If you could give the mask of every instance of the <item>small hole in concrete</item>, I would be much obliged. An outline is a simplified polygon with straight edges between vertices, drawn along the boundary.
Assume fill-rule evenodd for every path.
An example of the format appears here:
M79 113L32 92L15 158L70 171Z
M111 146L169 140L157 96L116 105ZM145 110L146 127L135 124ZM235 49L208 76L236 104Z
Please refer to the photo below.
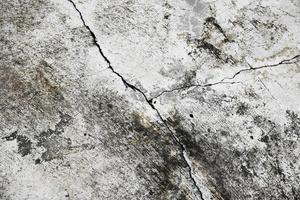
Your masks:
M40 164L41 162L41 161L38 157L35 161L35 164Z

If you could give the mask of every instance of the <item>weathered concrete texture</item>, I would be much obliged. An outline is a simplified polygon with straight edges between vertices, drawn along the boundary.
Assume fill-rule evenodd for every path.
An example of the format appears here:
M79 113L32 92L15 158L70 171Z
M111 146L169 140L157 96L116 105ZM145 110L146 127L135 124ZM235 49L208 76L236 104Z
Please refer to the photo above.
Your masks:
M300 5L297 0L187 0L183 1L167 0L84 0L1 0L0 5L1 15L0 24L0 200L50 200L72 199L76 200L101 199L148 199L243 200L300 199Z

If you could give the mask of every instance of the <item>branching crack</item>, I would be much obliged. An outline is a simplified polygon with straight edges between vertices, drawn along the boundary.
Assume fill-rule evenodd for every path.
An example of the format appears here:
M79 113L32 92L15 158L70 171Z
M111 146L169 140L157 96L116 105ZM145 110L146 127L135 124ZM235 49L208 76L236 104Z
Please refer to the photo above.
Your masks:
M177 87L169 90L165 90L161 92L157 95L151 98L150 100L151 102L155 99L159 97L165 93L170 93L176 91L188 89L194 87L208 87L221 84L235 84L240 82L236 82L224 81L227 80L231 80L238 76L240 74L247 71L253 71L265 68L271 68L286 64L294 64L300 61L297 59L300 58L300 55L297 55L293 57L292 58L283 60L280 62L275 64L259 66L260 67L252 67L245 69L240 70L237 72L231 77L227 77L218 82L205 84L193 84L185 86Z
M225 80L231 80L233 79L240 74L247 71L253 71L265 68L271 68L286 64L294 64L300 61L297 59L300 58L300 55L297 55L293 57L292 58L283 60L278 63L274 64L260 66L258 67L254 67L254 68L252 67L245 69L240 70L237 72L231 77L223 78L221 81L221 82Z
M108 65L108 68L116 75L120 78L125 86L130 88L135 91L139 92L144 98L151 108L155 110L160 119L166 127L174 141L179 146L181 150L180 154L184 161L187 165L189 170L189 177L190 177L192 181L194 186L196 187L199 194L202 200L203 200L203 196L201 191L197 184L197 183L192 173L192 167L188 161L186 147L180 141L176 135L174 134L165 121L158 110L152 103L152 99L148 99L145 93L140 89L126 81L122 75L113 68L110 61L104 54L97 40L96 36L89 26L86 23L81 12L77 7L75 3L71 0L68 0L73 6L80 16L81 20L83 24L89 32L93 39L94 44L96 45L100 54Z

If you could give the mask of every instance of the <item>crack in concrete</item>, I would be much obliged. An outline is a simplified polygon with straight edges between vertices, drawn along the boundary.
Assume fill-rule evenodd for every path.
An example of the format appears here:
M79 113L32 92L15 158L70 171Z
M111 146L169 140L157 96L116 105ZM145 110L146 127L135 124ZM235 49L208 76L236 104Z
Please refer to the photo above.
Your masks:
M91 29L86 23L81 12L77 7L75 3L71 0L68 0L73 6L80 16L81 20L83 24L89 32L93 39L94 44L96 45L100 54L108 65L108 68L116 75L120 78L125 86L130 88L134 91L136 91L140 93L144 98L150 107L155 110L159 118L166 127L174 141L178 144L181 150L180 154L184 161L187 165L189 170L189 176L191 179L199 194L200 194L201 200L204 200L203 197L202 193L192 173L192 167L188 161L187 152L185 145L181 143L177 136L173 133L161 115L158 109L153 105L152 100L153 99L148 99L145 93L140 89L126 81L122 75L113 68L110 61L104 54L98 42L95 34Z
M150 100L151 102L155 99L161 96L165 93L170 93L174 91L183 90L188 89L192 87L210 87L215 85L224 84L232 84L241 83L239 82L229 82L224 80L231 80L238 76L240 74L247 71L253 71L265 68L271 68L286 64L294 64L298 62L299 62L298 58L300 58L300 55L297 55L293 57L292 58L283 60L276 64L266 65L261 66L257 67L251 67L250 65L250 68L240 70L233 75L232 77L228 77L224 78L220 81L214 83L202 84L194 84L186 86L179 87L168 90L165 90L161 92L157 95L151 98ZM295 60L297 61L292 61Z
M101 48L97 40L97 38L95 34L91 29L86 23L81 12L77 7L75 3L71 0L68 0L73 6L80 16L81 20L83 24L89 32L93 39L94 44L96 45L100 54L108 65L108 68L116 75L120 78L125 86L126 87L128 87L135 91L139 92L153 109L154 109L154 107L152 103L147 97L143 91L130 83L127 81L126 81L124 77L112 67L110 60L106 57Z
M240 70L237 72L231 77L223 78L220 82L224 81L225 80L231 80L235 78L237 76L243 72L249 71L253 71L265 68L271 68L286 64L294 64L300 61L296 59L298 59L300 56L300 55L297 55L293 57L292 58L283 60L276 64L265 65L257 67L252 67L245 69ZM294 60L295 60L297 61L291 62Z
M160 119L163 123L167 129L170 135L176 143L177 143L181 150L180 152L180 156L181 156L188 167L189 171L189 176L193 183L193 184L196 188L198 193L199 193L201 200L204 200L203 195L196 181L196 180L193 175L193 169L191 165L188 161L189 160L186 148L184 144L180 142L179 138L176 135L170 128L161 115L159 111L155 108L156 111Z
M220 80L220 82L205 84L193 84L185 86L174 88L169 90L165 90L161 92L157 95L151 98L150 101L152 101L157 98L161 96L165 93L170 93L174 91L183 90L188 89L194 87L208 87L220 84L236 84L241 82L221 82Z
M271 92L262 80L258 77L258 79L259 81L268 92L273 99L277 100L272 94Z

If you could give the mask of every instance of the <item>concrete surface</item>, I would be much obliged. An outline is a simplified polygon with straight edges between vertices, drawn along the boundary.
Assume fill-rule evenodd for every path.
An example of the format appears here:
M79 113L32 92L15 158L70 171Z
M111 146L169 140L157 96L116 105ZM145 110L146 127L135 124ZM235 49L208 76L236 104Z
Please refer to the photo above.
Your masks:
M0 5L0 153L0 200L59 200L63 199L86 200L162 199L183 200L300 200L300 2L294 0L93 0L1 0Z

